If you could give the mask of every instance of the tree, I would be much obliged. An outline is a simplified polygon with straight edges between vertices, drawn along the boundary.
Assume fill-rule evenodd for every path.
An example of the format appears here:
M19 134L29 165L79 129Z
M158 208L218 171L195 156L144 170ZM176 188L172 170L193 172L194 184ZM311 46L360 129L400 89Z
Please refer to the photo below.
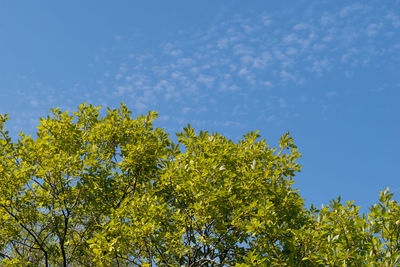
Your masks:
M155 128L152 123L157 116L155 112L133 118L125 105L100 116L98 107L83 104L71 115L58 109L52 110L53 115L41 119L36 139L21 133L17 142L13 142L5 128L8 115L0 116L0 257L2 265L47 266L53 265L114 266L228 266L232 265L243 266L271 265L280 266L350 265L359 266L368 263L385 266L399 264L399 242L400 208L387 191L381 193L380 203L371 208L371 213L363 217L358 214L358 208L349 202L346 207L334 200L329 207L306 209L298 192L292 187L294 174L302 167L295 161L301 156L288 133L281 137L278 148L270 148L257 132L247 133L237 144L217 133L197 132L189 125L178 136L177 144L171 141L163 129Z

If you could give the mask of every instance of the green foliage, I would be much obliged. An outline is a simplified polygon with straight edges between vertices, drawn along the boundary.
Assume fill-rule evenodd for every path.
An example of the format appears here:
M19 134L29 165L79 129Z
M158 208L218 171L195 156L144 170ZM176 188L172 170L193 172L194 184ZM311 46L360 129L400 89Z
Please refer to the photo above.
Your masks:
M229 266L392 266L400 264L400 207L387 190L380 193L379 203L371 207L369 215L359 215L359 208L349 201L344 206L339 199L320 209L304 207L303 201L293 186L293 177L302 167L295 161L301 156L288 132L281 137L278 149L269 147L256 131L248 133L236 143L216 133L197 132L189 125L177 134L178 143L173 143L163 129L155 128L151 122L158 116L153 111L133 119L125 104L101 117L98 107L83 104L71 115L58 109L51 110L53 115L41 119L36 139L21 133L17 142L13 142L5 128L7 115L0 116L0 258L2 266L22 265L27 266L49 265L78 266Z

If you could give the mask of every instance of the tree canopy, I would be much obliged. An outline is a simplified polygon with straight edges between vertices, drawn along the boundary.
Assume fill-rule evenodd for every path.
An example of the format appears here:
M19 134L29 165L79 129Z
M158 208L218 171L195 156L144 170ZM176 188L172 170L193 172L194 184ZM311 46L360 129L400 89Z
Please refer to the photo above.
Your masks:
M298 192L293 186L295 174L302 168L297 162L301 155L288 132L281 137L278 148L272 148L255 132L249 132L237 143L217 133L197 132L189 125L177 134L177 143L172 142L165 130L152 126L157 114L153 112L133 118L125 104L100 116L99 107L83 104L72 114L54 109L51 116L40 119L36 138L21 133L17 141L13 141L6 129L7 115L0 115L0 255L1 265L48 266L285 266L391 266L400 264L400 207L388 190L380 192L378 203L372 206L368 214L361 214L354 202L342 203L339 197L327 206L307 208Z

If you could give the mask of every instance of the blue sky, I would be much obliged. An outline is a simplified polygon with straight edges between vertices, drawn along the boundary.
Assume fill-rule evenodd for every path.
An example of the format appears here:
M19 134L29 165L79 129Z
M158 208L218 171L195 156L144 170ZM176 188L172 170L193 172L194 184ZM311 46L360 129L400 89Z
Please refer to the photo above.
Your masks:
M353 200L365 210L378 199L378 191L390 186L398 200L400 193L399 171L400 129L400 1L219 1L0 1L0 114L9 113L11 121L6 125L14 137L22 130L33 135L39 118L48 115L50 108L59 107L64 110L74 110L83 102L117 108L122 100L137 115L153 110L159 111L158 126L163 127L172 135L188 123L197 129L216 131L236 141L247 131L256 130L273 146L277 146L277 141L286 131L290 132L303 155L301 162L304 166L302 172L296 176L295 185L308 204L324 205L341 194L343 200Z

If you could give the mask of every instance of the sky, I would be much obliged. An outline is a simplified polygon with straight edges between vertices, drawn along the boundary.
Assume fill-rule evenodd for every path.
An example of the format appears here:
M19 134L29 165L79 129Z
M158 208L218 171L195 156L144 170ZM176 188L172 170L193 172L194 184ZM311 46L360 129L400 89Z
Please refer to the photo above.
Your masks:
M303 156L300 162L304 167L295 178L295 184L307 205L325 205L340 195L343 200L355 200L363 212L378 199L378 191L389 187L395 194L395 199L400 199L399 161L400 141L400 1L340 1L304 1L243 1L231 0L209 1L160 0L136 1L102 1L98 0L76 1L16 1L0 1L0 114L9 113L10 120L6 126L15 139L21 131L34 136L40 117L50 116L50 108L74 111L84 102L98 106L117 108L123 101L136 116L154 109L160 115L155 124L165 129L172 138L189 123L196 129L220 133L237 142L248 131L260 130L260 134L271 146L276 147L280 136L289 131Z

